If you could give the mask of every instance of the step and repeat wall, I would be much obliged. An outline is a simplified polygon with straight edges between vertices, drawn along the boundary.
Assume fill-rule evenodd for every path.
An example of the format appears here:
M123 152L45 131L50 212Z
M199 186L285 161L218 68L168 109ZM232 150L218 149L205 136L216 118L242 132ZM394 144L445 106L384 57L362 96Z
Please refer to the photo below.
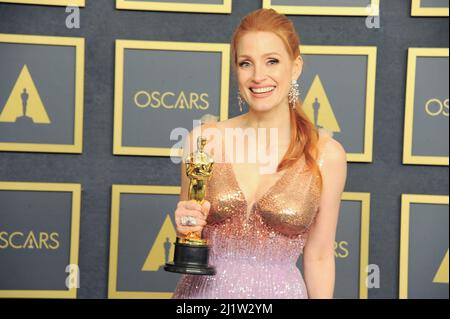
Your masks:
M305 67L299 83L306 113L315 125L329 129L348 152L348 178L342 201L335 247L337 298L449 298L449 217L448 176L449 154L449 49L448 0L168 0L164 1L140 0L0 0L0 297L99 298L170 298L180 275L164 272L162 266L173 257L174 213L180 190L180 149L183 137L205 113L223 120L240 114L236 98L237 90L230 63L230 43L232 32L244 15L261 7L272 8L289 16L300 34Z

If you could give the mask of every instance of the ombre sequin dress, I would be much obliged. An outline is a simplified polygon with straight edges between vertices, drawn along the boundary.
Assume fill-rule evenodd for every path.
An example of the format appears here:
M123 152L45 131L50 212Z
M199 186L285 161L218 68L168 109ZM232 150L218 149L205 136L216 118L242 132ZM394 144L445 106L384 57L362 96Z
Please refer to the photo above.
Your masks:
M215 163L208 186L206 198L211 204L206 226L203 230L203 238L207 239L210 246L209 264L216 266L217 273L213 276L182 275L176 287L173 298L178 299L211 299L220 298L233 299L252 298L275 299L285 298L294 299L308 298L307 290L301 273L296 264L308 237L308 232L318 212L320 198L319 177L306 170L304 155L284 172L268 191L249 207L244 194L240 188L232 166L229 162ZM318 166L322 166L322 154L319 154Z

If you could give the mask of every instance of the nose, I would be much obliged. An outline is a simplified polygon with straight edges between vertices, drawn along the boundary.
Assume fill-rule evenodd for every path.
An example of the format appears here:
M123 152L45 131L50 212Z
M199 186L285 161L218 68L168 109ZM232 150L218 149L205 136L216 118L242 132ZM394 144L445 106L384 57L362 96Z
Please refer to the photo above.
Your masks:
M253 76L253 81L256 82L262 82L266 77L266 71L264 65L256 64L255 64Z

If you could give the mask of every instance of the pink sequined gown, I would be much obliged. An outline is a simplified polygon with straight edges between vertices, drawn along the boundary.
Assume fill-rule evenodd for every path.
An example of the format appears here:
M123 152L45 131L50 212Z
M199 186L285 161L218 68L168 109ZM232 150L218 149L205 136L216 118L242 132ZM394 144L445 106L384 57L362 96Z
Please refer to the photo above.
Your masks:
M178 299L191 299L195 298L208 299L222 298L233 299L254 298L273 299L288 298L292 299L308 298L307 290L301 273L296 264L306 242L309 228L313 223L318 210L320 197L319 178L305 169L305 161L303 156L292 166L285 171L272 187L248 209L246 199L238 183L232 165L226 162L215 164L208 186L206 198L212 205L202 237L208 240L210 247L210 264L216 267L217 272L216 276L182 275L176 287L173 298ZM322 167L322 161L320 156L318 163Z

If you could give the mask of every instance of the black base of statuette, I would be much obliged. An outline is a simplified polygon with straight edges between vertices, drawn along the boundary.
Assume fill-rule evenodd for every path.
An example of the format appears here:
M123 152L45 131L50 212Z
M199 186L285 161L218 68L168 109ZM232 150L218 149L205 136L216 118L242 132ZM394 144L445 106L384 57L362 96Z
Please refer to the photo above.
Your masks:
M173 263L166 263L164 269L169 272L184 274L197 275L215 275L216 271L214 267L209 266L203 267L198 267L198 268L192 265L177 265Z
M172 262L166 263L164 269L169 272L179 273L183 274L200 275L215 275L216 271L214 267L208 265L209 249L207 245L194 245L182 243L178 242L178 238L176 243L175 241L175 246L174 261Z

